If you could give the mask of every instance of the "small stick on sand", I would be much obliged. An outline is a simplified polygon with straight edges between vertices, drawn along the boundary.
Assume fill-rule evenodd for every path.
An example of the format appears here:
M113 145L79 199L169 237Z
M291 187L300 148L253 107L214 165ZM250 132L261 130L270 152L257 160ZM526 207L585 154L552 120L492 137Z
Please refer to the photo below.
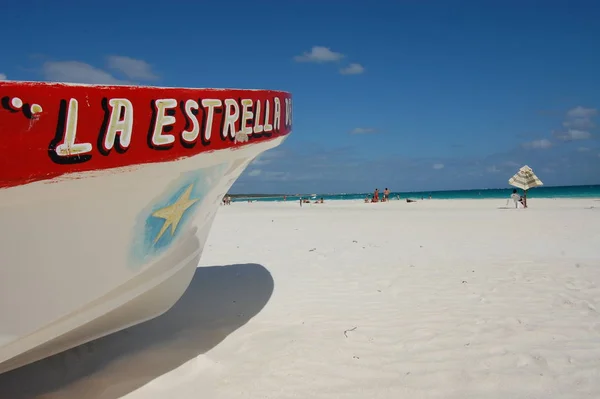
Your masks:
M357 327L354 327L350 329L344 331L344 334L346 338L348 337L347 333L353 331L357 329Z

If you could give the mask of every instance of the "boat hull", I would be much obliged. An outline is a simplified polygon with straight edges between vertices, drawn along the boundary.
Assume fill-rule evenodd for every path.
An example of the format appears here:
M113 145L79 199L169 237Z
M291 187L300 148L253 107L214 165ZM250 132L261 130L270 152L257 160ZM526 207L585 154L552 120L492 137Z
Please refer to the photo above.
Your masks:
M193 153L183 157L74 172L22 184L13 184L0 190L0 224L6 232L0 246L0 372L5 372L160 315L169 309L181 296L189 285L199 260L214 217L224 196L249 163L259 154L280 144L287 135L274 136L240 145Z

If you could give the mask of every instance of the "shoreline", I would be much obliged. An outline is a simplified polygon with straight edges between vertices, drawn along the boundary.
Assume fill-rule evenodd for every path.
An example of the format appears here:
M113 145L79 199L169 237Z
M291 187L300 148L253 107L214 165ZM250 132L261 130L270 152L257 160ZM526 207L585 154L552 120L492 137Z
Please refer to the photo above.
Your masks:
M390 200L393 201L399 196L401 200L412 199L410 200L422 201L430 199L441 200L447 200L466 199L470 200L491 199L495 199L499 200L509 198L514 188L509 187L500 189L443 190L444 191L413 191L409 192L393 191L390 194ZM547 186L537 187L528 191L527 195L528 199L555 199L600 198L600 185L581 185L579 186ZM323 197L325 201L338 200L362 200L372 197L373 192L363 193L332 193L292 195L287 195L287 201L297 201L301 198L312 200ZM283 195L267 195L259 197L252 197L231 198L236 202L250 201L265 202L274 202L283 201ZM522 189L517 191L522 195Z
M387 203L393 203L402 202L406 203L406 199L408 198L416 202L445 201L501 201L510 200L510 198L430 198L421 199L413 197L402 197L401 199L392 199ZM528 195L528 200L540 201L553 200L551 201L562 200L587 200L600 201L600 196L595 196L585 197L581 196L577 197L537 197ZM300 198L294 198L285 200L281 199L277 200L273 200L257 199L257 198L241 200L232 198L232 203L246 203L250 200L254 203L293 203L298 204ZM357 202L364 203L364 198L335 198L327 199L327 196L323 196L325 203L334 202ZM311 204L317 199L310 198ZM321 198L318 195L317 198ZM310 205L307 202L306 205Z

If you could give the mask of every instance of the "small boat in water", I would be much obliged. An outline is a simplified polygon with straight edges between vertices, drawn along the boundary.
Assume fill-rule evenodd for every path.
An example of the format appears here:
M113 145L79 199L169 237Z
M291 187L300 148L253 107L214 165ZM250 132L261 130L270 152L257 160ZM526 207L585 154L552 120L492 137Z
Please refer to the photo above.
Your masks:
M50 83L0 81L0 224L4 232L0 245L0 372L4 372L155 317L165 312L182 296L194 274L215 214L223 197L250 162L261 153L281 144L292 128L292 99L289 93L266 90L234 90L82 85Z

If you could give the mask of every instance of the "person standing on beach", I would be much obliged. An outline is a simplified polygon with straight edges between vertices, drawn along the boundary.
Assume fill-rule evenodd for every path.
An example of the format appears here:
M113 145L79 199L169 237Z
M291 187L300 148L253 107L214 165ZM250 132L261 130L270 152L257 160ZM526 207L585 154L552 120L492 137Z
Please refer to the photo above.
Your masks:
M379 191L377 187L374 192L373 198L373 202L379 202Z
M389 201L389 196L390 192L388 188L386 187L384 191L384 199L386 202Z
M301 196L299 200L300 202L300 207L304 206L303 205L303 199Z

